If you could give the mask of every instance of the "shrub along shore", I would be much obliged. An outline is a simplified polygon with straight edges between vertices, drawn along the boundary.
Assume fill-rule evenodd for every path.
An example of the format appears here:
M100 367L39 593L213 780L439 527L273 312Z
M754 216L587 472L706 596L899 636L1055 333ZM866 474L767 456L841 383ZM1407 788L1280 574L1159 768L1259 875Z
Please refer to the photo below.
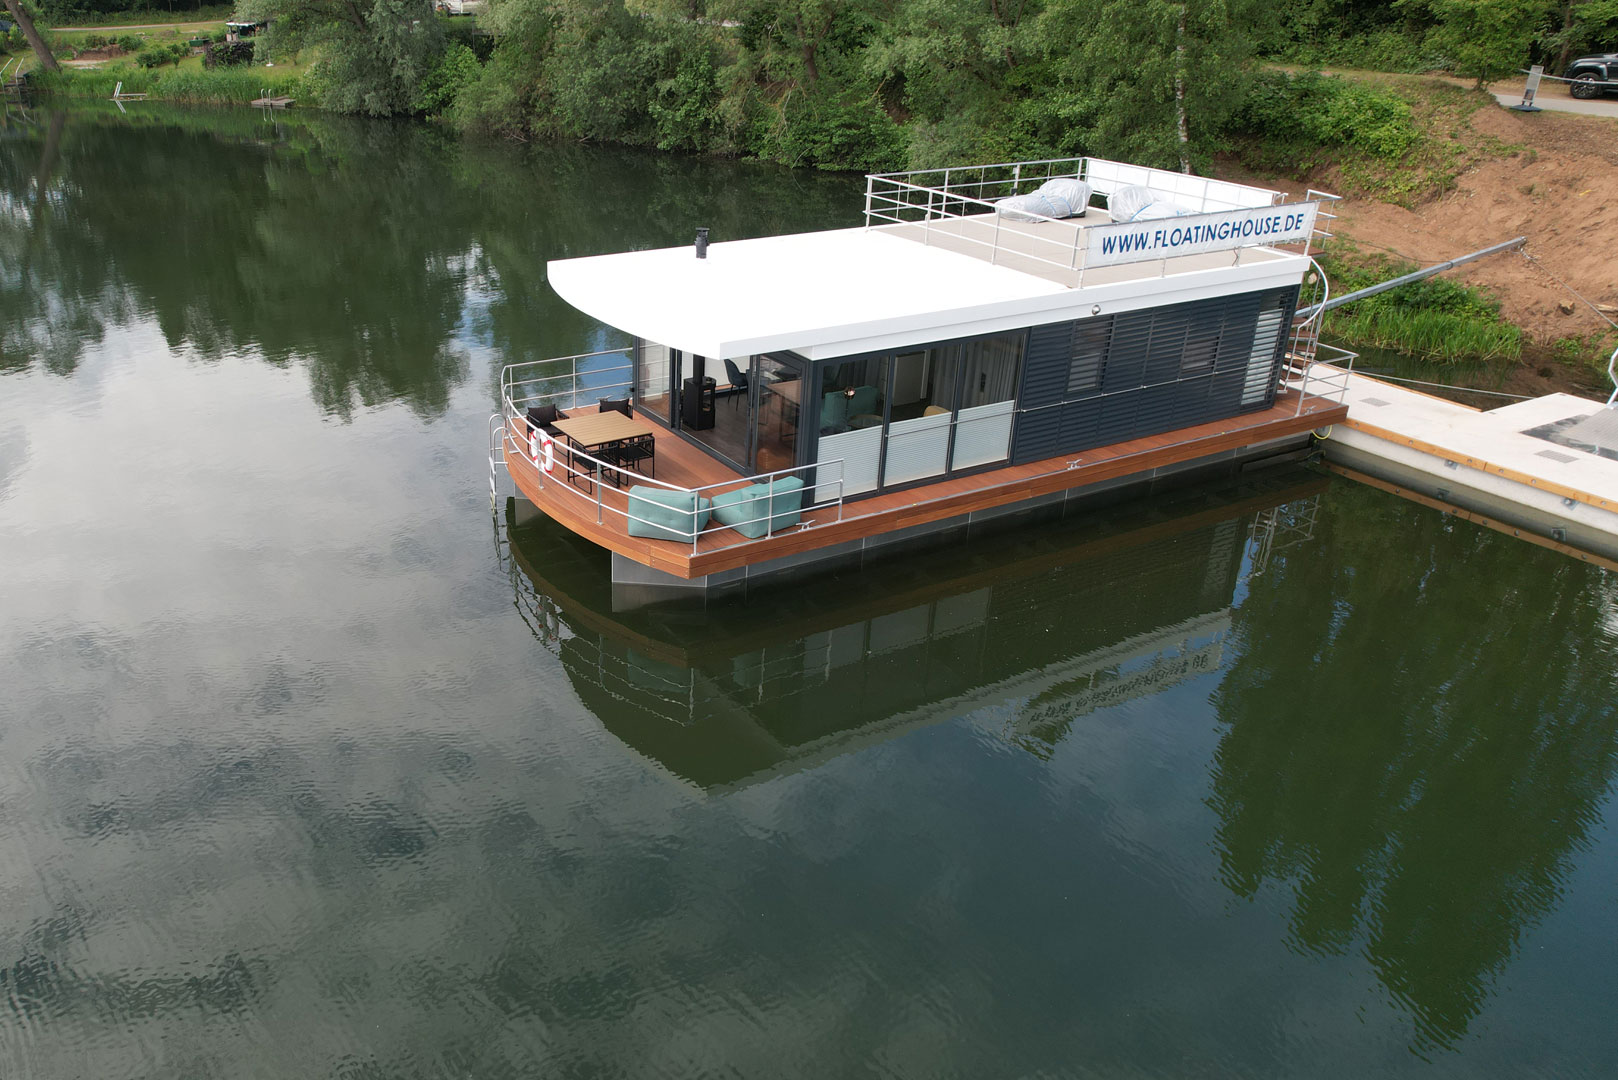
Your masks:
M1523 351L1522 331L1500 317L1500 304L1482 290L1438 275L1372 296L1326 314L1322 336L1349 345L1388 349L1435 364L1479 363L1519 360ZM1339 296L1418 269L1415 265L1377 255L1364 255L1347 242L1333 241L1318 259L1332 286L1333 294Z

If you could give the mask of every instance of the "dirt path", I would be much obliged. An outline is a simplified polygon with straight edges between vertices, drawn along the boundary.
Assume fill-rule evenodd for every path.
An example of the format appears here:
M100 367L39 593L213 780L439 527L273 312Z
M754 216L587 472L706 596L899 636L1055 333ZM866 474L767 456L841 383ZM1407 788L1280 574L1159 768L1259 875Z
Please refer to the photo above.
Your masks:
M1412 210L1361 199L1344 202L1337 230L1363 246L1389 250L1417 263L1431 263L1521 235L1527 236L1526 255L1499 255L1454 271L1460 279L1489 288L1502 303L1502 313L1541 344L1603 332L1610 325L1571 294L1570 288L1618 318L1618 277L1613 260L1618 244L1618 120L1548 112L1524 114L1498 108L1480 110L1470 118L1474 131L1528 148L1511 156L1487 160L1461 175L1450 193Z

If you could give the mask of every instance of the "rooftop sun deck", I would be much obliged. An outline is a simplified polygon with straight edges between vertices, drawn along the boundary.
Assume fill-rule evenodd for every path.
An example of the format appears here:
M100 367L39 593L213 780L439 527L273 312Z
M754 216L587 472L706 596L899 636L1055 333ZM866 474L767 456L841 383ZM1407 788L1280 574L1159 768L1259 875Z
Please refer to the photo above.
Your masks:
M1068 251L1082 251L1083 231L1112 223L1107 210L1092 207L1084 218L1059 221L1019 221L988 213L920 222L874 226L878 231L921 243L939 251L956 253L1060 285L1068 289L1091 288L1256 263L1299 259L1299 254L1263 246L1169 257L1156 260L1086 268L1073 258L1074 265L1063 265L1052 257Z
M549 283L569 304L629 334L705 357L739 357L786 349L814 361L922 339L941 340L1138 307L1299 283L1308 268L1305 240L1314 220L1316 202L1282 204L1276 191L1088 159L868 178L865 227L713 242L700 259L691 247L653 249L558 260L548 264ZM1118 224L1096 198L1081 217L1023 220L1004 214L997 200L1034 190L1044 176L1092 183L1099 196L1148 182L1186 216ZM1291 232L1254 230L1253 218L1287 220ZM1180 244L1177 238L1205 232L1220 240Z

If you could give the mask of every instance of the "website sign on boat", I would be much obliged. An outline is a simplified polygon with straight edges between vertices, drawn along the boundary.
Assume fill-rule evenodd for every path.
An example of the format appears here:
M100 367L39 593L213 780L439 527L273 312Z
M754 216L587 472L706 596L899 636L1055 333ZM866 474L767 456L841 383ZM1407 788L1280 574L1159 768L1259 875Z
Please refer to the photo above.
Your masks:
M1198 214L1097 226L1084 230L1087 240L1086 267L1107 266L1263 245L1283 244L1306 241L1313 231L1318 202L1305 202L1206 214Z

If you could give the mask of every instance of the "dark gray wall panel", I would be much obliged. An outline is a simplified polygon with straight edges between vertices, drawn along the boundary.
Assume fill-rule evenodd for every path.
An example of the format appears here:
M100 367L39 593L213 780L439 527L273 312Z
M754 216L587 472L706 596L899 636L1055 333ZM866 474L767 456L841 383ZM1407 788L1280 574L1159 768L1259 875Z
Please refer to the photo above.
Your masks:
M1261 313L1280 313L1284 324L1290 324L1297 288L1264 291L1031 328L1011 458L1017 464L1203 423L1270 406L1287 340L1284 333L1269 357L1254 358L1255 332ZM1243 404L1243 391L1252 364L1267 367L1268 389L1262 399Z
M1066 395L1073 323L1061 323L1033 327L1030 332L1023 370L1022 386L1018 398L1019 408L1031 409L1061 401Z

